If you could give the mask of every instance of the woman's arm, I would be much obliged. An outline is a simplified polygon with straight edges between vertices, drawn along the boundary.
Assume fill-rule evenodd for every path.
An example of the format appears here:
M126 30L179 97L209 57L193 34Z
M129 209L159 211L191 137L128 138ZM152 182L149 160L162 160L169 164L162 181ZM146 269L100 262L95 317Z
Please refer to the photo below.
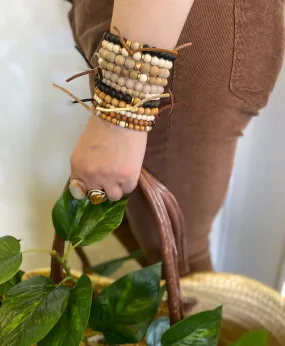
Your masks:
M131 41L136 41L142 44L146 43L152 46L169 49L173 49L176 45L194 0L115 0L111 27L116 26L118 27L125 37Z
M131 192L136 186L139 176L145 152L147 139L147 133L124 129L92 116L87 125L72 154L71 161L71 178L81 179L87 185L87 189L104 189L111 200L119 200L123 195ZM187 16L194 0L115 0L112 24L118 27L124 37L132 41L136 41L142 44L147 44L161 48L173 49L175 47Z

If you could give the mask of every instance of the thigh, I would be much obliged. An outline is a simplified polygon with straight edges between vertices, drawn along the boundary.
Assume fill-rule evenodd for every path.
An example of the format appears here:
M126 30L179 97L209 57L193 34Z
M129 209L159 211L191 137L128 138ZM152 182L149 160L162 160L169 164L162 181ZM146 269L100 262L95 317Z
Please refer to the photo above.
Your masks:
M236 144L253 115L257 114L259 109L265 105L272 90L282 63L284 46L283 13L282 1L220 0L197 0L194 4L179 40L179 44L192 42L192 46L181 51L174 68L173 81L171 86L176 102L186 102L175 107L170 117L166 117L167 112L162 115L154 130L150 133L144 166L174 193L183 211L187 227L187 239L190 265L209 256L208 235L213 221L225 198L232 169ZM140 190L138 188L131 198L128 215L135 237L144 250L148 262L155 262L160 258L159 240L154 219Z

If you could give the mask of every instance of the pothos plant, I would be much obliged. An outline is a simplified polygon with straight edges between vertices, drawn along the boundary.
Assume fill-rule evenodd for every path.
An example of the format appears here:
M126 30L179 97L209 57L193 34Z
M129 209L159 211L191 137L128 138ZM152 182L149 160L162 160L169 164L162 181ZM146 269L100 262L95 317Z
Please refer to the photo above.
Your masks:
M218 345L222 316L222 307L191 316L171 326L168 317L155 318L164 290L161 286L161 265L158 264L127 274L95 295L96 281L93 288L91 280L85 273L78 280L72 275L68 260L72 250L79 246L86 246L103 239L119 226L122 220L127 198L115 203L108 201L95 207L88 199L79 201L74 199L67 188L56 203L52 212L53 224L58 235L69 243L63 256L54 250L21 250L21 241L11 236L0 237L0 346L30 346L36 344L40 346L79 346L83 340L88 346L88 340L83 336L87 327L104 335L106 344L128 344L138 342L145 338L147 346L192 346L214 346ZM46 252L64 267L65 276L61 282L56 283L50 278L38 275L21 282L23 273L20 269L23 254L34 251ZM250 332L232 346L265 346L267 335L262 332ZM108 275L120 266L122 262L131 258L137 258L138 253L95 266L89 269L101 274Z

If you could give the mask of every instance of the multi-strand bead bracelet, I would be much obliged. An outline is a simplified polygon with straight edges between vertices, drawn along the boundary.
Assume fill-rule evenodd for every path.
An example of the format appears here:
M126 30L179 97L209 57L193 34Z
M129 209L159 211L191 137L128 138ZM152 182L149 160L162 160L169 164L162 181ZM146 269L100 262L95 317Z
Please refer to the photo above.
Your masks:
M94 100L93 104L96 110L95 114L102 119L119 126L140 131L150 131L155 124L155 120L159 111L160 102L160 98L168 96L169 98L169 94L164 94L164 87L167 85L173 63L176 60L177 52L162 50L126 40L122 37L109 33L104 33L102 43L97 53L101 78L96 78L96 86L94 92Z
M153 127L160 111L160 99L170 97L173 105L173 99L171 92L164 94L164 88L168 84L168 80L173 63L176 59L179 50L182 46L173 51L151 47L124 39L116 28L114 28L119 34L119 36L109 33L104 33L101 46L96 54L98 58L98 67L95 68L87 58L83 56L88 63L92 70L85 71L77 74L67 79L67 82L84 75L89 74L95 74L95 84L94 95L92 99L85 99L81 100L62 87L54 83L54 85L72 97L76 103L80 103L85 108L104 120L118 126L139 131L150 131ZM88 106L84 101L92 101L93 106ZM169 107L164 105L163 109Z

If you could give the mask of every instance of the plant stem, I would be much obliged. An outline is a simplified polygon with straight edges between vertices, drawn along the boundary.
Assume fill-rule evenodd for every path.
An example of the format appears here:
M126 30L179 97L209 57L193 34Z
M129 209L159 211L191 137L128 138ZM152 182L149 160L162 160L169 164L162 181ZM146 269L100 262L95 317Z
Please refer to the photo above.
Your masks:
M62 262L63 266L64 270L65 270L67 275L69 276L67 277L71 277L71 281L74 283L78 282L77 281L73 276L71 272L70 267L68 261L68 259L66 259Z
M42 249L29 249L31 250L27 250L20 252L23 254L35 252L36 253L46 253L50 254L50 255L55 257L58 256L57 252L53 250L51 251L52 250Z
M64 256L65 259L67 259L71 251L75 249L77 247L82 243L83 239L80 240L80 241L75 244L76 245L70 246L73 245L69 242L68 248L66 254Z
M65 283L66 281L71 280L72 282L73 278L72 276L68 276L64 278L58 285L61 285Z

